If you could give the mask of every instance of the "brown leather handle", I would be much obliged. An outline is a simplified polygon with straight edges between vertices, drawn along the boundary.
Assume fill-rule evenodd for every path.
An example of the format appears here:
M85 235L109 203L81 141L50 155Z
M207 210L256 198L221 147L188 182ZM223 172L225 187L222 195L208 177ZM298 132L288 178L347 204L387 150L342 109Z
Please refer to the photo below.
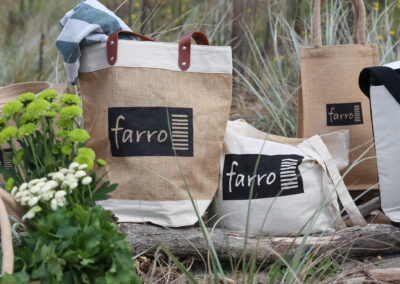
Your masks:
M354 33L353 35L354 39L354 43L360 43L364 44L366 40L366 34L365 30L366 22L366 13L364 4L364 0L351 0L354 8ZM313 17L313 38L312 43L314 47L322 46L321 25L321 7L325 0L315 0L315 3Z
M192 37L196 42L197 44L204 45L209 45L209 42L205 34L201 32L196 31L196 32L187 33L180 39L179 44L178 64L181 70L186 71L190 66L191 43L191 41Z
M178 61L178 65L182 71L187 70L190 66L191 42L192 37L196 42L197 44L204 45L209 45L209 41L204 33L197 31L195 32L187 33L180 39L179 44ZM118 38L119 34L123 34L130 35L134 36L144 41L153 41L152 39L136 33L128 31L119 31L110 35L107 41L107 60L110 65L114 65L116 63L118 54Z
M144 41L153 41L153 39L147 37L130 31L119 31L110 35L107 41L107 60L110 65L114 65L115 64L117 60L118 46L118 38L120 34L131 35L136 37Z

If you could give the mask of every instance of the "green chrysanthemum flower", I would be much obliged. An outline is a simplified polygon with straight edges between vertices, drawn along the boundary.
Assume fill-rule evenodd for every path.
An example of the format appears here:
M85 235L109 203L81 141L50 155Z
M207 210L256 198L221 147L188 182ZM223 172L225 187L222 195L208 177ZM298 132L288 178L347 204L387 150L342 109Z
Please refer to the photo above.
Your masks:
M56 131L55 136L63 139L67 139L69 134L69 132L65 130L61 130L57 132Z
M69 106L61 110L60 114L60 118L63 119L71 119L76 117L82 114L82 110L80 107L76 106Z
M10 127L7 127L0 132L0 134L5 141L9 141L10 140L14 137L16 136L17 132L17 128L12 126L8 126Z
M22 102L21 102L17 100L15 101L13 101L6 103L2 109L2 112L3 116L10 117L11 117L15 114L22 110L23 106Z
M18 129L17 133L17 137L20 138L33 134L37 129L38 131L38 126L36 124L32 123L28 123L23 125Z
M53 154L58 155L60 153L61 145L59 144L58 144L54 145L54 146L51 151L52 151Z
M39 119L39 117L37 117L37 118L27 114L28 113L24 113L21 117L21 123L25 123L23 124L30 123L37 123Z
M17 100L21 102L25 105L26 105L35 100L36 99L36 95L35 94L31 92L27 92L22 94L17 97Z
M14 184L14 178L10 177L7 181L5 185L5 190L9 192L13 188Z
M48 118L55 118L57 115L58 114L54 111L50 111L46 112L45 116Z
M87 156L92 159L94 160L96 156L95 152L92 149L84 147L83 148L79 148L78 151L78 155Z
M51 102L57 98L58 96L58 92L52 89L48 90L47 90L39 94L38 97L39 99L43 99L49 102Z
M83 143L87 141L90 137L87 131L82 129L74 129L69 133L69 137L72 142L79 143Z
M70 155L71 154L73 149L72 145L68 144L66 144L61 147L61 152L66 155Z
M41 117L39 116L44 116L49 109L50 107L50 103L47 101L43 99L37 99L29 104L28 105L26 111L26 115L27 119L37 119Z
M107 165L106 161L102 159L97 159L97 164L101 167L103 167Z
M57 121L56 124L58 126L65 129L72 129L73 127L73 121L68 119L61 119Z
M87 171L89 171L93 169L94 165L94 160L87 156L79 155L74 158L74 162L76 162L82 165L85 164L88 166L84 169Z
M61 110L61 106L59 104L52 102L50 105L50 110L52 111L59 112Z
M81 102L80 98L78 96L71 94L63 94L61 97L60 102L67 105L73 105L80 106Z
M6 126L7 120L5 117L0 117L0 128L2 128Z

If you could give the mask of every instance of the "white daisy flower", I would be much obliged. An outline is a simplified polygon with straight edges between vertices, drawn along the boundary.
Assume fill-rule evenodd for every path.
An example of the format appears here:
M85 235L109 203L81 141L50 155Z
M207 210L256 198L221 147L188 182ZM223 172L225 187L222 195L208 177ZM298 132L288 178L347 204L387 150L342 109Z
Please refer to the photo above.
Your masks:
M52 189L56 188L58 185L57 181L53 180L51 180L47 182L47 185Z
M57 200L56 199L52 199L50 203L50 206L53 211L56 211L58 206L57 205Z
M59 190L61 191L57 191L55 194L55 198L54 196L55 199L60 199L64 197L67 193L67 192L63 190Z
M69 186L70 190L72 190L78 187L78 183L76 182L72 182L74 183L70 183Z
M36 185L30 188L29 191L32 193L38 193L41 189L42 188L38 185L40 184L36 184Z
M32 207L38 203L39 199L39 197L33 197L28 201L28 205L31 207Z
M14 186L11 191L11 195L14 196L15 196L15 195L18 190L19 189L15 186Z
M83 169L87 168L88 165L87 164L83 164L79 166L79 169Z
M22 218L23 221L27 220L25 219L30 219L34 218L36 214L34 210L32 210L32 209L28 211Z
M80 178L86 176L86 172L82 170L80 170L75 173L75 177L79 179Z
M28 182L28 187L30 187L38 183L39 181L39 179L34 179Z
M64 174L60 172L56 172L52 177L53 180L58 180L63 181L65 178Z
M69 165L69 169L74 169L79 167L81 165L79 163L75 162L74 162Z
M28 187L28 183L24 183L20 185L22 186L19 187L20 192L21 191L27 190L25 189Z
M89 176L85 176L87 177L83 178L81 182L82 182L82 184L86 185L91 183L92 182L92 178Z

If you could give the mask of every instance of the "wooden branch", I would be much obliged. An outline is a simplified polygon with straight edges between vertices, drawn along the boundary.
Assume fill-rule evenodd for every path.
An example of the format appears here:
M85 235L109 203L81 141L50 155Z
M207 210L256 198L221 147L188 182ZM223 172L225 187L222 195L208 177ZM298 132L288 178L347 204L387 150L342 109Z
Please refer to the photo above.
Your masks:
M348 228L331 235L320 238L316 236L308 238L306 248L317 248L315 253L319 255L345 255L349 257L358 258L370 256L395 254L400 252L400 229L388 224L366 224L368 225ZM196 258L207 257L208 250L200 228L190 228L168 229L156 226L144 224L122 223L118 226L121 232L127 233L127 239L135 256L144 252L148 255L154 253L159 243L163 243L177 258ZM253 235L248 237L247 252L247 258L257 251L257 262L271 263L277 259L277 254L283 255L287 250L289 258L294 255L302 239L261 236L257 247L258 236ZM234 259L239 260L242 256L243 252L244 236L231 233L225 234L223 230L219 228L210 233L215 250L222 262L229 261L229 254ZM294 242L292 248L289 247Z
M399 283L400 281L400 268L389 268L385 269L374 269L367 271L376 279L382 281L391 281L394 283Z

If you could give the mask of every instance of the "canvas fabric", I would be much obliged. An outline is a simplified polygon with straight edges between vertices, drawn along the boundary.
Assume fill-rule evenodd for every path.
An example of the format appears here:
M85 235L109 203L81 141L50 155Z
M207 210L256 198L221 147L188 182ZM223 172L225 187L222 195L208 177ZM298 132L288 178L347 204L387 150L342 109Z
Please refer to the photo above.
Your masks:
M253 127L243 120L228 121L225 137L223 152L220 159L221 170L218 194L213 209L219 216L224 228L234 231L245 232L249 202L251 202L248 227L250 233L260 233L278 236L291 236L309 230L314 233L346 227L340 216L340 211L337 199L338 197L354 224L365 224L365 221L355 205L344 184L338 169L348 165L349 134L347 130L336 131L322 136L317 135L307 139L288 138L270 135ZM251 198L251 187L253 190Z
M361 89L370 100L377 160L378 168L380 193L381 205L385 215L389 217L395 225L400 226L400 197L398 193L398 180L400 156L399 146L400 136L400 128L399 124L400 118L400 60L381 66L366 68L360 73L359 83Z
M322 134L341 129L348 129L350 133L350 166L341 173L346 173L344 180L349 190L363 190L371 188L378 188L377 166L376 162L369 101L360 91L357 84L360 71L367 66L373 66L379 63L377 47L375 44L365 44L365 9L362 1L352 1L356 11L354 39L356 44L328 46L322 46L320 26L320 1L317 0L314 12L314 30L313 47L301 47L300 71L301 87L299 91L297 137L310 137L317 134Z
M112 68L106 61L105 43L83 49L79 81L79 85L83 103L85 127L91 136L88 144L96 153L98 157L107 161L107 178L110 182L119 184L117 190L111 194L111 199L100 203L104 207L113 211L121 222L150 222L161 225L174 227L191 225L198 222L193 205L189 197L188 190L193 198L200 215L204 213L214 196L218 187L219 161L226 124L228 119L232 93L232 63L230 47L219 47L191 45L191 67L185 71L180 70L178 63L178 44L119 40L118 45L118 60ZM177 157L173 151L175 146Z

